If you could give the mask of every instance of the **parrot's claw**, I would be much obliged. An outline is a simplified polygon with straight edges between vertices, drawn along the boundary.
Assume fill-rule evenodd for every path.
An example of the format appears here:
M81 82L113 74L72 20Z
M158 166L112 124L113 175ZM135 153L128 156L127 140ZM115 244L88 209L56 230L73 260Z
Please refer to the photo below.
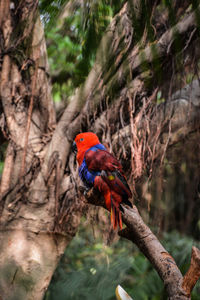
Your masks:
M80 187L79 185L79 189L81 193L85 196L86 196L88 192L91 188L90 187L86 187L81 185Z
M107 174L105 170L102 170L100 174L101 177L107 177Z
M83 193L85 197L91 188L87 187L86 186L84 192Z

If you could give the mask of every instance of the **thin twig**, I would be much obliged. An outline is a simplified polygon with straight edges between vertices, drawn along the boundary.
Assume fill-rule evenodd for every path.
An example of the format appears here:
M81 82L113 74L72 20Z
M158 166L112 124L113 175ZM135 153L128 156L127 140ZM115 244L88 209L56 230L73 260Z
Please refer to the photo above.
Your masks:
M190 36L185 46L181 52L182 53L186 50L191 41L192 38L197 29L198 28L194 28L190 35Z

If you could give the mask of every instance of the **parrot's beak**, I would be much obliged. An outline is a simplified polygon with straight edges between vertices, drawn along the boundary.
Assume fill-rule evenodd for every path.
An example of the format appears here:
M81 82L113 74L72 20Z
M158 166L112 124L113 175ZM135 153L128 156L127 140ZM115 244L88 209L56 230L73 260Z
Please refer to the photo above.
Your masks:
M77 148L75 140L72 145L72 152L75 154L77 154Z

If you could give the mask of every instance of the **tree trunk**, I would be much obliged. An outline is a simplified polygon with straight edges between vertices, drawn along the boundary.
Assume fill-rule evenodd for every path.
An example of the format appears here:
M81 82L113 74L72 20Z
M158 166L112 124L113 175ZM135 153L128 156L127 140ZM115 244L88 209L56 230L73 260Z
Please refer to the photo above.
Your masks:
M200 105L199 101L182 99L181 95L176 101L170 98L166 105L159 104L155 101L158 89L154 76L143 70L145 61L152 72L152 65L158 57L162 63L166 57L170 60L173 53L173 45L177 38L174 31L180 34L183 40L183 48L187 49L196 29L195 13L188 11L175 28L168 30L159 38L154 50L156 49L156 59L153 55L152 45L146 44L146 34L142 38L139 44L143 46L142 55L138 44L133 45L135 35L132 22L130 8L134 6L137 11L136 18L141 18L140 8L135 1L129 1L113 19L100 44L96 57L96 61L84 85L76 90L56 127L55 113L51 97L51 89L44 36L37 9L38 1L32 0L21 1L17 4L8 0L0 0L0 35L1 57L0 92L2 108L1 117L2 131L8 140L8 145L1 183L0 224L0 296L3 300L24 299L42 299L61 255L76 232L84 203L77 191L78 181L77 170L74 166L74 158L71 154L71 144L76 134L82 130L93 130L101 136L119 156L131 162L127 171L135 179L141 178L145 167L151 169L155 159L163 160L166 149L194 130L199 128L198 114ZM125 210L123 217L133 232L134 221L129 219L131 212ZM144 254L155 263L146 243ZM178 284L183 280L177 268L179 279ZM154 5L154 1L150 1L149 11ZM187 116L187 121L183 125L182 118ZM190 291L186 280L183 285ZM173 291L168 290L171 300ZM190 295L186 294L185 299L189 299ZM153 265L158 269L157 262ZM114 122L119 119L117 126Z
M0 232L0 294L2 299L17 300L38 299L42 299L47 289L53 273L66 246L70 242L71 237L62 236L62 235L51 234L45 231L38 233L23 229L13 229L5 230Z
M0 92L3 111L1 116L5 121L3 131L8 139L8 145L1 183L0 222L0 297L5 300L22 299L42 299L51 279L60 257L73 236L79 223L80 215L74 213L65 222L66 212L63 207L62 223L57 226L58 202L58 195L62 193L64 204L69 207L67 202L74 198L68 196L64 190L66 179L60 184L64 171L64 163L61 167L61 160L51 148L47 146L55 126L55 113L51 96L51 88L44 35L37 8L38 1L21 1L17 4L8 0L0 0L1 50L2 59ZM78 202L74 201L70 208L72 212ZM68 180L67 189L71 187ZM62 177L59 176L62 168Z

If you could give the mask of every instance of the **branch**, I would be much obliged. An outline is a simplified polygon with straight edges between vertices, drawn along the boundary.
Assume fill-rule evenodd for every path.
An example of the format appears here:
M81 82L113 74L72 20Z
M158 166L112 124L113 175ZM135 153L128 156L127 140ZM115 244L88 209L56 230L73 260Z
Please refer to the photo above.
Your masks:
M148 226L144 223L135 205L131 208L127 209L124 205L122 206L123 210L122 217L123 221L127 226L125 229L119 232L119 235L130 240L138 246L141 251L148 259L152 264L158 273L160 277L163 281L169 297L173 297L178 296L176 299L187 299L185 292L181 289L182 277L181 273L172 257L160 243L156 237L151 231ZM176 298L169 298L174 299Z
M187 295L190 295L197 281L200 277L200 250L195 247L192 247L191 263L189 268L183 279L183 283L182 286L185 291L186 291Z
M157 42L153 44L148 45L145 49L139 52L137 50L137 46L133 48L132 52L128 55L127 59L122 63L117 73L113 77L110 83L108 88L113 90L121 88L121 82L124 82L123 78L128 78L131 70L132 76L140 73L140 67L145 63L152 63L156 59L164 57L166 60L166 56L170 55L173 50L172 46L176 39L180 38L180 36L184 36L188 34L193 31L196 25L196 10L187 15L179 22L173 27L165 32ZM187 38L183 43L183 49L185 44L187 44ZM199 9L199 5L197 9Z
M71 98L67 107L64 112L62 117L59 122L55 131L51 142L49 146L47 154L45 158L45 168L44 173L47 174L47 167L51 154L55 151L59 151L63 169L70 154L71 146L71 142L82 127L87 127L87 122L93 115L100 103L106 99L111 102L111 101L116 99L116 97L109 97L112 91L119 91L122 87L126 83L130 73L135 74L139 73L139 68L144 62L141 58L141 54L137 45L130 52L130 40L125 39L127 32L123 32L119 39L125 41L123 47L127 50L128 56L127 58L123 57L123 62L114 66L114 71L111 67L111 62L116 61L119 53L121 53L121 45L117 46L115 42L119 36L118 30L123 26L118 20L125 18L127 18L129 12L127 4L126 2L125 4L119 13L113 19L101 41L97 53L95 62L83 86L76 90L75 94ZM193 29L196 23L195 20L195 12L193 12L184 18L174 27L163 34L157 44L154 45L157 51L156 59L159 57L164 57L168 54L170 50L168 46L176 37L174 31L182 35L186 34L188 29ZM149 45L143 50L145 59L149 62L156 58L152 54L152 49ZM130 35L132 38L132 34L130 30Z
M99 191L99 190L92 188L92 189L88 191L88 192L85 196L85 200L86 198L87 202L93 205L100 206L105 207L103 208L107 209L105 204L105 200L104 199Z
M127 227L117 233L121 236L133 242L147 258L152 264L158 273L160 277L163 281L170 300L189 300L191 292L196 282L200 276L200 252L197 248L193 247L192 252L191 266L183 279L183 277L180 271L173 258L161 244L157 238L152 232L149 227L145 224L138 211L135 205L131 208L125 205L121 205L122 211L122 218ZM85 197L87 201L91 204L105 207L104 201L100 193L96 189L91 189Z
M14 154L14 150L12 144L12 142L11 141L8 145L6 152L6 157L4 162L4 166L1 180L0 191L0 197L9 189L10 185L11 176L13 169Z
M141 73L141 66L146 62L150 65L155 59L164 58L166 59L166 56L170 55L173 50L169 45L172 45L176 38L181 36L186 37L190 31L192 32L196 25L195 10L185 17L172 28L166 31L161 37L158 42L148 46L140 52L137 44L132 50L133 51L127 50L128 54L127 58L123 58L123 62L121 64L114 67L114 72L109 69L111 52L112 50L112 59L117 60L116 54L119 49L115 49L111 41L115 38L116 22L115 18L110 25L104 37L103 37L98 50L94 66L90 72L85 83L82 88L78 89L74 97L74 102L79 103L78 104L75 110L78 115L69 126L66 135L72 140L75 134L79 132L81 128L87 126L87 121L91 118L92 119L94 113L101 102L107 99L109 104L119 96L120 92L125 85L127 88L127 82L130 78L130 73L133 78ZM127 5L124 5L119 14L120 16L127 13ZM62 121L68 123L68 119L63 115ZM187 42L187 37L182 42L184 47ZM70 108L70 105L66 108ZM123 46L125 47L129 44Z

